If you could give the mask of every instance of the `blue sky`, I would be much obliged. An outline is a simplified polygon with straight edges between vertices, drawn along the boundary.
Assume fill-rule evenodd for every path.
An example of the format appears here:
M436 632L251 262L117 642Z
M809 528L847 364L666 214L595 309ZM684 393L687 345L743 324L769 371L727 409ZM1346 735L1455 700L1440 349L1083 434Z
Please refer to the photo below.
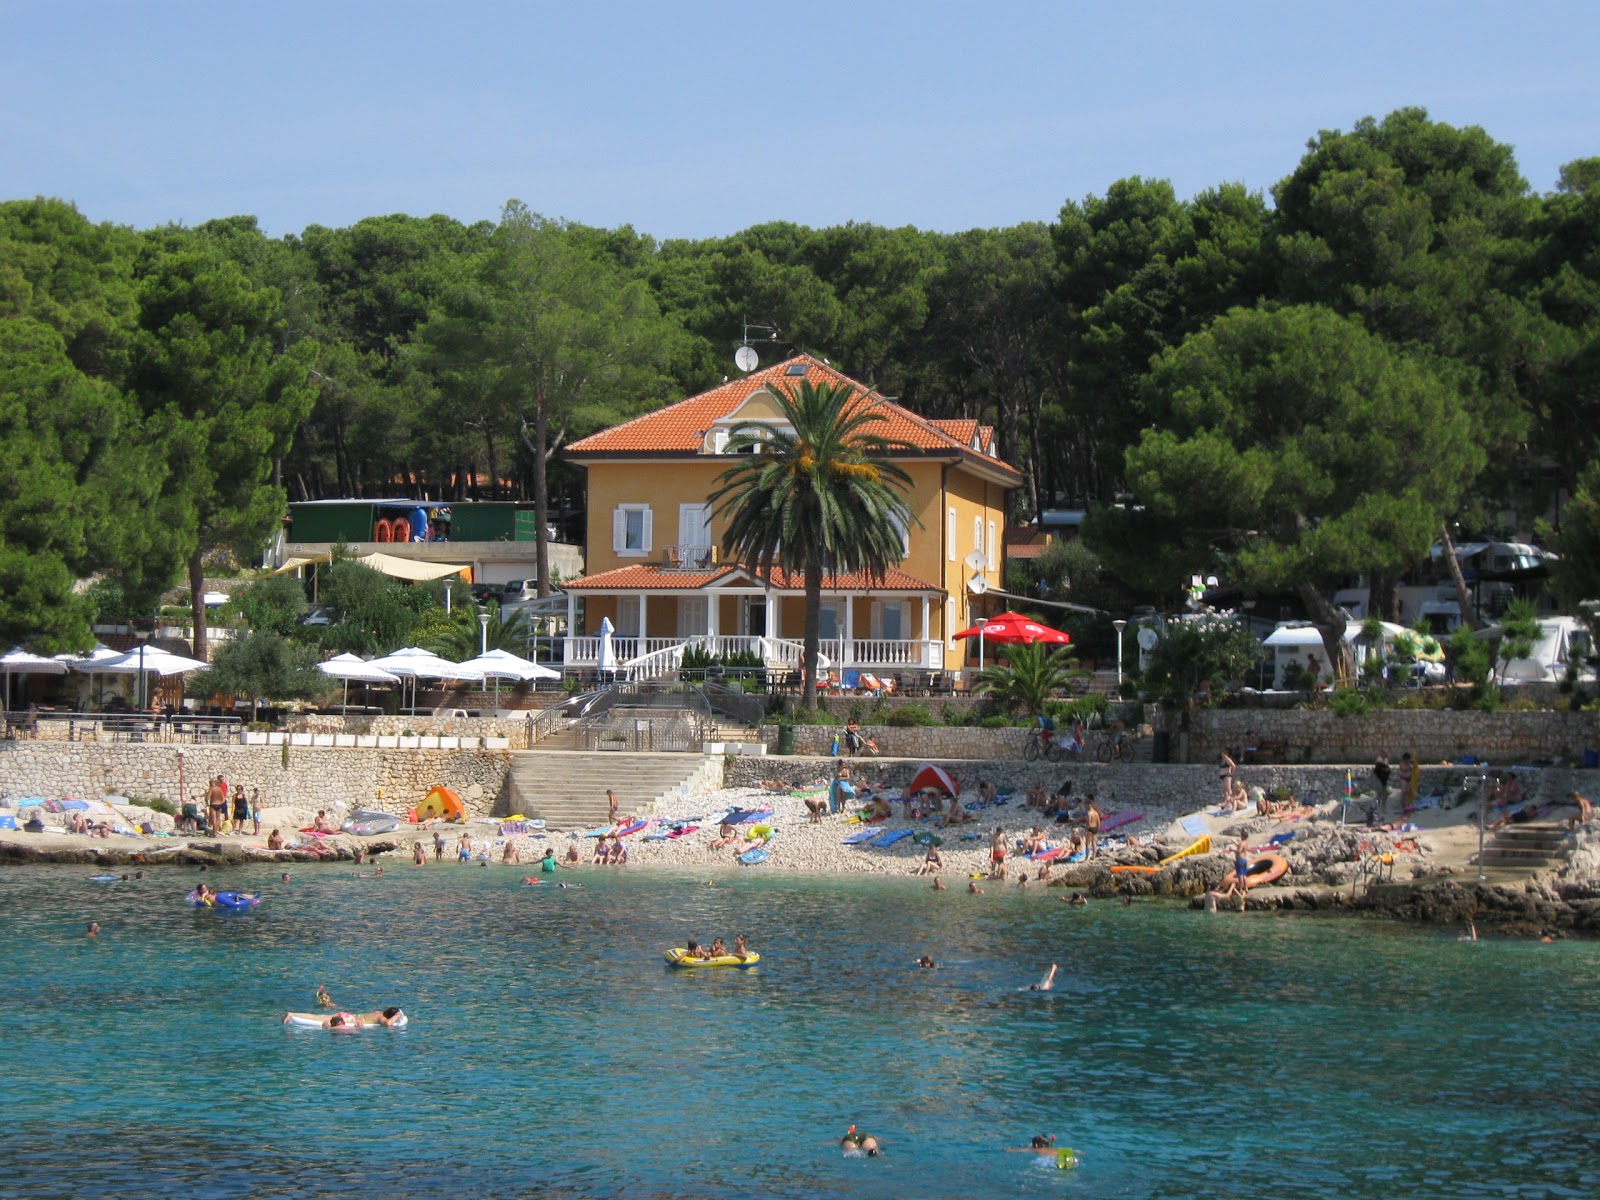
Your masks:
M142 226L251 213L274 235L398 211L492 220L511 197L546 215L672 237L711 237L780 218L818 227L852 220L946 230L1053 219L1062 205L1132 175L1169 178L1183 197L1225 180L1265 190L1291 170L1312 135L1412 104L1453 125L1477 124L1513 148L1534 190L1550 191L1561 163L1600 153L1600 5L1592 1L1305 3L834 3L359 3L0 0L0 199L49 194L73 200L88 217Z

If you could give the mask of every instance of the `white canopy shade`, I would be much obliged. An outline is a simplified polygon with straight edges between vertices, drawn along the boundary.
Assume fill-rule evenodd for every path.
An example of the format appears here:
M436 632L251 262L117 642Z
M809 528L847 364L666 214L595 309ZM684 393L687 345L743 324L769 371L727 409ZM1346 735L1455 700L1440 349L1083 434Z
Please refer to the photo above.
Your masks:
M477 671L483 678L499 678L525 681L560 678L560 674L552 669L519 657L501 649L494 649L459 665L463 668Z
M396 683L401 680L397 674L381 669L351 653L345 653L318 664L318 670L335 679L367 683Z
M122 657L122 653L111 649L103 644L98 642L86 655L64 654L53 656L54 660L71 669L80 669L83 665L116 659Z

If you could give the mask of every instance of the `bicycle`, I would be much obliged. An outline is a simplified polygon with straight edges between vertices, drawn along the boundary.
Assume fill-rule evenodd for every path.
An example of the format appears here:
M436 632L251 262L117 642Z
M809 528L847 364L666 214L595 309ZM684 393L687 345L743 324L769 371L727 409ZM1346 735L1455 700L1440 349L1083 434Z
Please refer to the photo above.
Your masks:
M1023 749L1024 758L1030 762L1038 761L1042 753L1049 762L1060 762L1066 751L1054 735L1045 740L1042 729L1033 729L1025 741Z
M1097 749L1097 760L1102 763L1131 761L1131 744L1134 739L1130 738L1124 730L1106 733Z

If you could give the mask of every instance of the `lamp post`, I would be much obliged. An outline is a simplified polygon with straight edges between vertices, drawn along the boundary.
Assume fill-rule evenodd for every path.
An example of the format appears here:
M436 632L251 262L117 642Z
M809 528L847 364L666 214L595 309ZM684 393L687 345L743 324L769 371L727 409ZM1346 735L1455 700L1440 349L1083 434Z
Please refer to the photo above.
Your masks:
M481 637L480 654L487 654L487 632L490 620L490 615L486 612L479 612L479 619L481 628Z
M445 585L446 591L446 600L445 609L447 614L450 614L452 610L452 581L447 580Z
M1117 681L1119 692L1123 682L1123 635L1128 623L1125 619L1116 619L1112 623L1117 635L1117 652L1116 656L1117 670Z
M145 630L135 629L135 636L139 644L139 687L138 691L139 705L139 712L143 713L147 707L146 693L147 689L144 667L145 663L145 648L151 632Z
M1480 802L1478 812L1478 853L1477 857L1478 873L1478 881L1481 885L1486 879L1483 857L1484 853L1485 827L1486 810L1489 794L1489 777L1486 771L1480 774Z

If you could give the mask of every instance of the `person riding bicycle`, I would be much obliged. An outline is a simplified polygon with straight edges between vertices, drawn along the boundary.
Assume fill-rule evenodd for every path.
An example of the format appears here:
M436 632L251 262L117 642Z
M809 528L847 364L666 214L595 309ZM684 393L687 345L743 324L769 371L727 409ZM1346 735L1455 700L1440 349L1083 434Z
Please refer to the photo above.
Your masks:
M1048 750L1055 736L1056 727L1053 718L1045 713L1038 713L1037 718L1041 746Z

